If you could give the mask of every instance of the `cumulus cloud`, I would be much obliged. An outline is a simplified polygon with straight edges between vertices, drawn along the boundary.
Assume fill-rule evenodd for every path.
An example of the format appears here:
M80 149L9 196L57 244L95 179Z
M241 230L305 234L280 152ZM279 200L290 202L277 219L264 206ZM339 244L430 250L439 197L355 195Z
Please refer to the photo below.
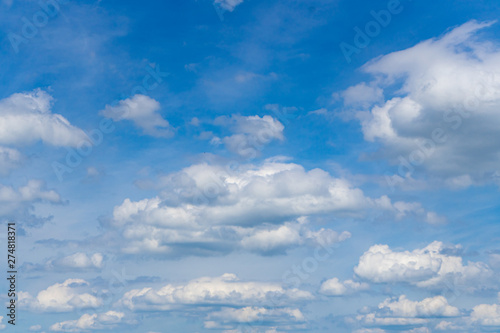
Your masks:
M205 277L190 281L183 285L175 285L169 284L159 289L148 288L136 289L126 292L117 304L123 306L131 310L169 310L184 305L228 305L241 306L257 304L261 304L268 302L270 305L275 304L275 300L291 302L312 299L313 297L309 292L296 289L285 289L279 284L260 282L240 282L235 274L225 274L217 278Z
M496 304L481 304L474 307L470 316L471 323L477 323L484 326L496 326L500 327L500 305Z
M11 204L26 202L43 201L53 202L56 203L61 201L60 197L58 193L52 190L45 190L45 182L38 180L31 180L24 186L20 187L16 190L12 187L8 186L0 185L0 202L7 202Z
M16 93L4 99L0 100L0 144L5 145L21 145L30 144L39 141L56 146L68 146L75 147L82 142L87 139L87 135L80 129L71 125L67 119L60 115L51 113L52 97L44 91L37 89L32 92L24 93ZM0 150L0 155L5 153ZM9 152L10 156L15 153Z
M289 329L293 327L301 327L301 325L305 320L304 316L299 309L289 308L267 308L263 307L249 306L250 307L236 308L224 308L219 311L212 312L208 315L204 324L205 328L210 329L230 329L236 326L241 327L241 326L245 327L246 332L250 326L255 329L257 325L263 324L267 327L277 325L282 328L286 327ZM264 332L271 332L271 330L267 330Z
M225 308L220 311L213 312L208 315L208 319L216 319L223 322L238 322L242 323L249 322L261 321L265 316L269 321L269 317L273 317L276 316L281 319L283 315L284 316L289 316L291 320L298 321L304 321L304 317L301 311L297 309L287 308L269 309L261 307L246 307L238 309L230 308Z
M0 316L0 330L6 329L5 328L6 326L2 323L3 319L3 316Z
M78 320L65 321L53 324L50 328L52 331L63 332L78 332L92 330L103 330L112 329L116 327L116 325L122 322L125 316L125 314L121 312L113 311L109 311L105 313L95 314L85 314L81 316Z
M79 252L71 255L47 262L47 266L65 269L98 269L102 267L103 263L103 255L100 253L95 253L91 255L85 253Z
M421 301L411 301L404 294L396 298L389 298L379 304L377 309L373 312L366 314L359 315L355 317L356 322L360 323L367 326L398 326L402 327L409 326L420 326L428 324L430 318L454 317L459 316L460 312L457 308L450 305L445 297L439 296L427 298ZM417 327L404 332L429 332L421 330L427 327Z
M156 184L161 191L158 196L137 201L125 199L122 204L114 208L111 226L119 231L128 241L124 250L131 253L149 252L164 253L175 253L178 246L189 244L189 251L198 250L202 253L219 252L222 244L226 248L242 248L259 252L282 252L293 246L317 243L320 239L345 240L349 235L345 233L340 234L328 229L316 229L308 225L306 221L300 217L323 214L331 214L338 217L363 217L369 212L379 211L401 217L411 214L419 215L425 220L425 210L419 206L413 211L401 203L392 203L389 197L371 198L345 180L333 177L325 171L318 169L307 171L300 165L267 159L262 165L240 165L237 170L228 170L222 165L197 164L161 178ZM186 255L186 245L182 251Z
M353 269L359 277L378 283L391 282L406 282L424 288L440 288L445 284L471 291L484 288L490 285L493 272L487 265L481 262L469 262L465 265L461 257L442 253L447 249L441 242L435 241L424 248L411 251L396 252L391 250L388 245L374 245L360 257L359 264Z
M214 3L214 5L218 6L223 9L231 12L239 5L244 2L242 1L244 0L215 0Z
M369 285L367 283L357 282L350 280L341 281L337 278L334 278L327 280L322 283L320 289L320 293L330 296L338 296L355 293L355 292L369 289Z
M364 66L363 70L375 78L370 84L361 83L344 91L346 105L359 98L363 101L366 91L374 104L369 111L358 112L357 116L362 125L365 140L379 142L383 145L378 155L400 166L400 177L420 169L452 186L456 183L462 186L490 181L493 173L497 171L500 163L500 149L491 138L496 137L500 123L500 53L498 47L487 41L481 41L476 37L479 30L489 27L493 23L470 21L454 29L441 37L424 41L410 48L375 59ZM381 89L394 90L396 84L397 95L382 102L377 101L382 95Z
M247 158L253 158L257 156L264 146L275 140L284 141L283 133L284 127L277 119L267 115L262 117L257 116L244 116L234 115L230 117L220 117L215 120L215 124L227 127L235 134L220 139L214 137L211 142L214 144L223 143L228 150L234 153Z
M275 227L253 228L246 228L245 233L242 233L242 238L239 245L244 249L264 254L280 253L285 251L290 248L300 245L329 245L343 241L350 238L351 234L346 231L339 233L329 229L322 228L316 231L311 230L306 224L308 219L299 218L297 222L292 223L288 222L281 226Z
M410 301L404 294L395 299L387 299L378 306L380 310L386 310L392 315L398 317L455 317L460 315L458 308L449 305L447 299L442 296L437 296L425 299L421 301Z
M128 120L132 121L137 127L142 129L143 133L149 135L157 137L170 137L174 135L172 128L167 120L164 119L159 113L160 107L160 103L153 99L147 96L137 94L130 98L119 101L118 105L113 106L107 105L104 110L100 111L100 114L115 121Z
M68 279L61 283L57 283L40 292L34 297L26 292L19 292L18 302L21 307L27 308L33 311L42 312L70 312L79 309L97 307L102 304L102 300L92 294L80 291L89 285L85 280L79 279Z

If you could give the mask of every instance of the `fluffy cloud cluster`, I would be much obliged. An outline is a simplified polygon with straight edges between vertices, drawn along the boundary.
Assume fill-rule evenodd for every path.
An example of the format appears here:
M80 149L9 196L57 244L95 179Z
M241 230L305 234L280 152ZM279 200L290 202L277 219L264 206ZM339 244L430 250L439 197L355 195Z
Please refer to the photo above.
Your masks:
M455 317L460 315L460 311L455 307L449 305L447 299L442 296L436 296L431 298L427 298L421 301L410 301L405 295L401 295L398 299L387 299L379 305L379 309L388 311L392 315L398 317Z
M357 282L350 280L341 281L337 278L333 278L323 282L320 288L320 293L330 296L340 296L355 293L355 292L369 289L369 285L367 283Z
M55 203L60 202L60 196L55 191L51 190L45 190L45 186L44 182L37 180L31 180L24 186L20 187L16 190L9 186L0 185L0 202L4 202L10 205L20 204L24 202L45 201L51 202Z
M244 327L246 332L250 328L256 328L259 324L263 324L268 327L272 325L278 325L283 329L285 324L287 327L301 327L301 325L305 320L304 316L299 309L287 308L277 308L251 307L247 307L235 309L236 308L223 308L222 310L213 312L208 315L204 325L208 329L230 329L237 325L237 327Z
M391 250L388 245L374 245L360 257L359 264L353 269L359 277L378 283L391 282L406 282L424 288L440 288L452 285L456 288L462 288L471 291L488 286L493 275L492 271L486 264L479 262L469 262L465 265L461 257L444 254L445 246L440 242L435 241L424 248L411 251L396 252Z
M115 328L117 324L121 323L126 314L119 312L113 311L109 311L105 313L95 314L86 314L82 315L79 319L75 320L65 321L53 324L50 328L52 331L63 332L78 332L92 330L99 330L110 329Z
M470 316L471 323L477 323L484 326L495 326L500 327L500 305L496 304L488 305L490 304L481 304L474 307L472 312Z
M80 129L71 125L62 115L51 113L52 97L44 91L38 89L31 92L14 94L0 101L0 174L5 175L20 166L25 157L15 148L2 146L21 146L35 143L40 141L53 146L65 146L76 147L87 139L87 135ZM42 202L58 203L62 201L56 191L46 190L43 181L31 180L26 185L16 189L10 186L0 184L0 213L4 218L22 221L22 226L35 226L41 224L48 219L38 217L32 214L34 202Z
M400 202L393 203L385 196L375 199L365 196L361 190L352 186L345 180L333 177L323 170L317 169L307 171L300 165L267 159L262 165L242 165L236 170L227 170L223 166L203 164L194 165L160 179L157 184L161 190L160 195L152 198L135 201L128 199L114 209L111 225L119 230L128 241L125 251L132 253L138 252L175 253L178 246L190 244L190 252L209 253L229 248L240 248L263 253L282 252L288 248L304 244L314 244L326 240L330 243L340 241L350 237L347 233L340 234L328 229L313 230L302 216L325 214L362 217L370 211L388 212L400 217L410 214L415 214L425 220L427 215L420 205ZM182 251L186 255L186 245Z
M224 143L225 147L232 152L246 158L255 158L263 148L267 144L274 140L284 141L283 133L284 127L279 121L272 117L267 115L262 117L256 116L242 116L234 115L230 117L220 117L215 120L215 124L229 128L234 134L223 138L214 137L211 141L214 144Z
M480 23L471 21L449 32L441 38L424 41L410 48L375 59L364 66L363 70L376 78L370 83L362 83L343 92L346 105L357 99L363 101L364 106L372 109L357 113L366 140L379 142L384 145L379 155L400 166L399 174L402 178L409 177L416 170L425 170L431 175L443 179L451 186L464 186L489 181L500 165L500 149L491 138L496 136L500 127L500 50L487 41L481 42L475 37L478 31L490 26L492 22ZM396 96L383 101L382 89L393 90L396 83L398 88Z
M253 322L257 321L262 320L263 317L267 317L276 316L280 317L284 315L292 318L297 321L303 321L304 317L300 310L296 309L286 308L273 309L269 309L261 307L245 307L240 309L228 308L224 308L223 310L210 313L207 319L216 319L225 322Z
M124 294L117 304L132 310L169 310L184 305L226 305L230 304L235 306L239 305L243 306L248 305L268 303L270 305L279 305L284 301L290 302L313 299L312 295L308 292L297 289L285 289L279 284L259 282L242 282L233 274L225 274L216 278L205 277L193 280L183 285L173 285L169 284L161 288L156 290L152 288L134 289Z
M442 296L427 298L421 301L410 301L404 294L397 298L390 298L379 304L378 309L374 312L356 316L355 320L359 323L368 326L398 326L402 327L409 326L419 326L427 324L430 318L455 317L460 315L460 311L455 307L449 305L447 299Z
M5 145L20 145L29 144L39 141L56 146L70 146L75 147L87 138L86 134L80 129L73 126L61 115L51 113L52 96L41 90L37 90L27 93L16 93L4 99L0 100L0 144Z
M500 326L500 305L496 304L480 304L473 307L468 316L463 316L455 318L447 318L447 320L442 320L434 326L437 331L445 331L450 332L465 331L469 332L474 331L497 331ZM450 317L452 317L452 314L457 311L452 309ZM444 314L442 317L446 317Z
M172 128L168 122L159 113L160 107L160 103L153 99L147 96L138 94L124 100L119 101L118 105L113 106L107 105L104 110L100 111L100 114L115 121L128 120L132 121L137 127L142 129L145 134L157 137L170 137L174 134Z
M194 305L199 312L198 316L205 316L204 326L208 329L216 329L233 332L264 332L266 327L273 326L278 326L282 328L303 328L305 320L304 316L298 308L291 308L292 305L313 299L313 295L309 292L297 289L288 289L276 283L243 281L239 281L235 274L225 274L219 277L202 277L183 284L170 284L158 289L150 288L136 289L126 292L116 305L134 311L184 311L192 315Z
M89 283L81 279L68 279L62 283L57 283L38 293L36 297L33 296L26 292L20 292L18 300L21 307L24 307L37 312L70 312L78 309L99 307L102 303L102 300L92 294L82 291Z

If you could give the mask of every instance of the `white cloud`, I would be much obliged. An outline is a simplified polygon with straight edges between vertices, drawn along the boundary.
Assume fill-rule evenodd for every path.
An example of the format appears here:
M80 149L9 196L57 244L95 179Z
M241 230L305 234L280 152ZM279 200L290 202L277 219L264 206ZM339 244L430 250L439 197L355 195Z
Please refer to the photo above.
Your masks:
M28 292L20 292L18 300L21 307L25 307L33 311L48 312L70 312L78 309L96 307L100 306L102 302L100 299L93 295L80 291L83 287L88 285L87 281L80 279L68 279L61 283L57 283L38 293L36 297L31 296Z
M282 247L288 247L294 244L299 244L301 236L297 230L286 225L270 230L260 230L251 235L246 237L242 239L241 243L244 248L251 249L257 249L266 251L277 248Z
M115 121L128 120L132 121L138 127L142 129L145 134L157 137L170 137L174 134L171 125L157 112L160 110L160 103L150 97L138 94L124 100L119 101L118 105L114 106L106 105L105 109L99 112L100 114Z
M6 328L6 325L2 324L3 318L3 316L0 316L0 330L2 330Z
M207 319L213 322L214 321L225 323L229 322L244 323L248 323L265 320L266 322L273 321L292 321L301 322L305 320L304 316L299 309L285 308L271 308L257 307L234 308L225 308L219 311L213 312L208 315Z
M216 5L224 9L225 10L232 12L239 4L243 3L243 0L214 0L214 5Z
M341 281L337 278L333 278L323 282L320 288L320 293L330 296L338 296L355 293L355 292L369 289L369 285L367 283L357 282L350 280Z
M304 329L305 317L299 309L283 307L271 307L269 308L263 307L250 306L241 308L223 308L222 310L209 313L203 326L207 329L225 329L224 332L248 332L277 333L276 329L271 326L277 326L285 330Z
M491 269L485 264L481 262L468 262L465 266L461 257L443 254L444 246L441 242L435 241L424 248L411 251L395 252L390 249L388 245L374 245L360 257L359 264L354 269L355 273L362 278L378 283L389 282L406 282L424 288L437 288L442 287L444 283L452 285L456 288L461 288L471 291L485 287L493 275Z
M257 156L264 146L275 140L284 141L283 133L284 127L279 121L272 117L267 115L261 117L257 116L242 116L234 115L230 117L220 117L215 120L215 124L229 127L234 134L221 139L217 138L213 143L216 144L223 142L228 150L241 156L248 158L253 158Z
M313 299L312 295L308 292L297 289L284 289L281 285L273 283L255 282L240 282L235 274L225 274L217 278L205 277L190 281L186 284L182 285L175 285L169 284L157 290L150 288L136 289L126 292L117 304L132 310L168 310L183 305L241 305L250 305L257 304L261 305L267 302L272 306L275 299L290 302Z
M52 97L44 91L37 89L32 92L26 93L16 93L4 99L0 100L0 144L7 145L20 145L29 144L39 141L56 146L70 146L75 147L79 144L88 139L87 135L80 129L73 126L61 115L51 113Z
M440 321L435 327L436 330L453 331L467 330L467 327L454 324L454 323L447 321Z
M394 89L394 84L402 81L395 97L387 99L384 103L372 107L370 111L358 113L365 139L382 143L383 147L378 154L401 167L400 176L404 177L407 171L421 170L451 186L467 186L471 184L488 182L500 163L500 149L491 138L496 137L500 123L500 50L488 41L480 42L475 36L479 30L489 27L491 22L481 23L470 21L438 38L424 41L410 48L377 58L365 65L362 69L376 78L369 84L361 83L344 91L348 105L358 94L352 93L369 88L378 92L368 94L374 102L381 94L378 89ZM412 166L406 169L403 159Z
M373 312L366 314L359 315L355 317L355 322L368 326L378 326L382 327L387 326L418 326L427 325L432 318L452 317L456 317L460 315L460 311L455 307L449 305L445 297L439 296L427 298L421 301L410 301L404 294L397 298L389 298L379 304L377 309ZM408 333L413 332L431 332L425 327L417 327L412 329L403 331ZM370 332L369 328L366 332Z
M115 328L117 324L121 323L126 314L119 312L113 311L109 311L105 313L95 314L85 314L81 316L78 320L65 321L53 324L50 328L52 331L65 332L78 332L90 330L100 330L111 329Z
M478 323L484 326L500 326L500 305L496 304L481 304L474 307L470 316L470 320L474 323Z
M242 247L249 250L261 252L283 251L287 248L328 238L342 240L348 238L348 233L340 234L328 229L315 230L302 221L290 222L303 216L322 214L332 214L336 216L362 217L373 211L386 212L402 217L413 213L425 220L426 211L417 204L413 211L400 202L393 204L386 195L376 199L366 197L362 191L343 179L333 178L325 171L318 169L307 171L300 165L268 160L261 165L240 165L237 170L229 170L220 165L197 164L161 178L156 184L161 191L160 196L136 201L125 199L122 204L114 208L111 226L119 230L128 241L124 250L131 253L149 252L175 253L178 244L190 244L190 251L200 250L206 253L208 249L218 252L217 246ZM181 251L186 255L186 247Z
M16 190L9 186L5 186L0 184L0 203L5 202L11 204L26 202L43 201L51 202L56 203L60 202L60 197L58 193L52 190L45 190L45 185L43 181L35 180L31 180L24 186L20 187Z
M460 315L459 309L448 304L448 302L446 298L442 296L437 296L425 299L421 301L410 301L404 294L395 299L387 299L378 305L379 309L389 311L393 316L400 317L456 317Z
M256 228L246 228L240 243L242 248L252 251L262 253L266 253L281 252L292 247L305 244L316 245L320 244L325 245L329 245L343 241L350 238L351 234L345 231L340 234L330 229L321 229L317 231L313 231L306 226L307 219L303 218L299 218L297 223L292 223L288 222L281 226L276 227Z
M30 326L29 330L32 331L39 331L43 328L42 327L41 325L34 325Z
M101 268L103 263L103 255L100 253L95 253L90 256L85 253L79 252L56 260L52 260L47 263L48 267L53 266L61 268L74 269L84 269Z

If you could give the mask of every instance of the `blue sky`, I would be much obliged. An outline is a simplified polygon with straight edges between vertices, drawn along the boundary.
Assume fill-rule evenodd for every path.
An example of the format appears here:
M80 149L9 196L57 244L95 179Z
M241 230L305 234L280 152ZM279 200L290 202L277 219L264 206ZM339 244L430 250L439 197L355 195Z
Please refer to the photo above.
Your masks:
M247 0L131 1L3 0L0 4L1 57L0 62L0 215L5 223L0 238L7 240L7 221L17 222L17 323L12 328L5 313L0 313L0 330L26 332L344 332L367 333L396 332L495 332L500 330L500 267L499 226L500 149L498 143L500 95L499 4L492 1L269 1ZM7 283L1 283L1 300L8 303Z

